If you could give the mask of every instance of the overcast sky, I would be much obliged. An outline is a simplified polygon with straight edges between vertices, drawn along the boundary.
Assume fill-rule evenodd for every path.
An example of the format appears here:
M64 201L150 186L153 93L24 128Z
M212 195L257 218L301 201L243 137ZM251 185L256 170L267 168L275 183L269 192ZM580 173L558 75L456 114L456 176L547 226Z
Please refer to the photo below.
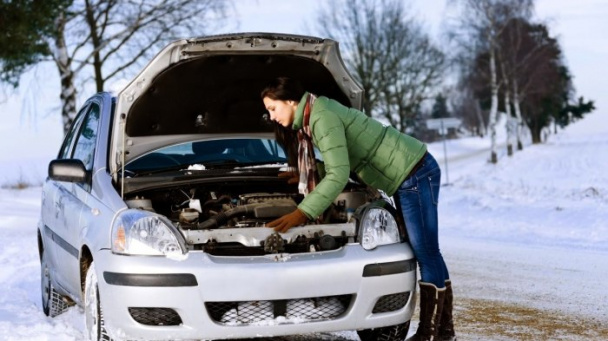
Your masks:
M604 86L608 81L608 0L536 0L536 18L548 23L550 34L557 37L565 53L567 65L574 76L574 83L578 95L595 101L597 109L595 113L605 114L608 103L608 94ZM319 34L314 30L316 11L329 0L288 1L284 0L235 0L240 22L238 30L252 32L277 32L307 34ZM411 6L411 13L438 39L445 27L444 23L453 12L453 7L449 7L446 0L403 0Z
M558 37L566 56L566 60L574 79L577 95L594 100L597 108L593 115L608 115L608 94L604 86L608 77L608 0L536 0L536 17L548 23L551 34ZM57 71L53 65L47 64L30 73L21 80L22 87L15 92L3 91L0 95L0 161L10 162L16 155L32 157L53 155L58 148L62 138L62 126L59 114L59 95L56 84ZM316 22L315 18L318 9L329 0L234 0L236 17L222 33L239 31L256 32L275 32L319 35L314 29ZM428 30L438 41L450 13L450 7L446 7L446 0L404 0L411 6L410 11Z

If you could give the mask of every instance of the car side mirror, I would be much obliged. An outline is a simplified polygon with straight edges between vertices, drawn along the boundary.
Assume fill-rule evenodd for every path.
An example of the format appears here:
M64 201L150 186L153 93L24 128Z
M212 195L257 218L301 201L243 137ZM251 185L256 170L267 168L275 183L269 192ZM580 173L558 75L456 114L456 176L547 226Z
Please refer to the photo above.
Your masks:
M86 169L82 161L77 159L59 159L55 160L52 160L49 165L48 174L49 178L57 181L61 181L77 183L83 183L88 182L89 174Z

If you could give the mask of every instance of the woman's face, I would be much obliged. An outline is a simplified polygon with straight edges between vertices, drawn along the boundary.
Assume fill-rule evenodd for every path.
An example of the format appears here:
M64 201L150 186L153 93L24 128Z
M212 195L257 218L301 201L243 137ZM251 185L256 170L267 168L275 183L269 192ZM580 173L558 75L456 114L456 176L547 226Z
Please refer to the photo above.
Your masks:
M288 101L278 100L274 100L268 97L264 97L263 101L266 108L270 114L270 119L285 127L291 127L294 120L295 110L297 107L297 102L289 100Z

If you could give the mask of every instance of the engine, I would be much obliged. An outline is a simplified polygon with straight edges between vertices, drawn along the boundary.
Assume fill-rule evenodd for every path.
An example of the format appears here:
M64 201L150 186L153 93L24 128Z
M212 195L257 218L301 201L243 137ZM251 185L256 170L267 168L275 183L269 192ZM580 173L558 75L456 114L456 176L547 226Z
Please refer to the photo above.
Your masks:
M278 233L268 236L268 231L262 228L265 240L257 240L250 235L261 236L262 232L254 230L248 234L245 229L264 227L266 223L294 211L303 198L301 194L294 193L290 188L274 187L269 191L261 191L264 185L246 184L224 184L220 187L191 186L150 190L140 193L126 200L127 207L152 211L168 217L190 242L195 249L201 249L214 254L229 255L252 255L285 252L309 252L313 250L327 250L337 248L347 242L348 236L343 231L325 224L339 224L348 222L357 208L375 198L373 193L358 185L350 184L337 198L321 217L313 223L319 224L320 228L299 236L291 240L284 240ZM255 240L249 242L243 240Z
M298 204L304 197L300 194L285 192L252 192L240 193L232 191L226 188L222 191L198 187L176 188L148 191L129 198L126 202L128 207L153 211L166 216L182 229L200 229L260 227L270 221L295 210ZM351 215L357 207L373 199L373 195L362 188L349 188L342 192L320 220L326 223L339 223L348 221Z

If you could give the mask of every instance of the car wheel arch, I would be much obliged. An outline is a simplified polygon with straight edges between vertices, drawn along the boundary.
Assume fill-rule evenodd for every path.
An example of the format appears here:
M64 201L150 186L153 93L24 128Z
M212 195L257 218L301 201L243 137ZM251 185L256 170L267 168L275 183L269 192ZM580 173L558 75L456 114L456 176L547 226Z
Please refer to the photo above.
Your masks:
M42 239L42 235L40 230L38 228L37 235L37 243L39 255L39 260L42 261L42 256L44 249L44 243Z
M86 276L89 268L93 260L92 254L90 250L87 245L83 245L81 249L79 262L80 266L80 275L81 293L82 302L84 302L84 297L86 281Z

